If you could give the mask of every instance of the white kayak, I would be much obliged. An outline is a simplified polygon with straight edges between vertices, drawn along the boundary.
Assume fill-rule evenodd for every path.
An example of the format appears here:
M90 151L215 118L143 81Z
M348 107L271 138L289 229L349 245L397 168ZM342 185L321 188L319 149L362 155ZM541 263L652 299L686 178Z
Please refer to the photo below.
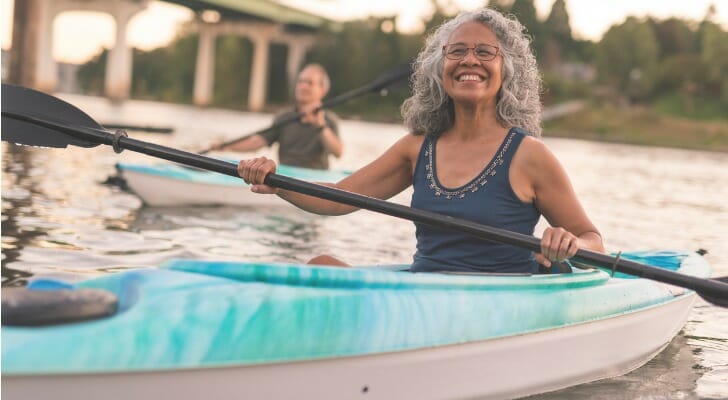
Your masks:
M157 268L112 274L73 285L71 289L98 289L118 297L118 310L97 320L40 327L2 326L2 396L11 399L301 399L497 399L532 395L623 374L640 367L665 348L684 325L696 296L694 292L599 270L577 270L570 274L532 275L469 275L403 272L393 268L338 268L277 264L177 260ZM628 258L698 277L709 277L711 267L697 254L662 252L622 254Z
M218 173L196 169L175 164L146 164L116 163L119 175L125 180L127 187L136 194L149 206L196 206L217 205L240 206L279 206L289 204L275 196L261 196L250 191L250 187L242 179ZM279 165L276 172L281 175L312 182L336 182L349 175L350 171L332 170L319 170L283 165Z

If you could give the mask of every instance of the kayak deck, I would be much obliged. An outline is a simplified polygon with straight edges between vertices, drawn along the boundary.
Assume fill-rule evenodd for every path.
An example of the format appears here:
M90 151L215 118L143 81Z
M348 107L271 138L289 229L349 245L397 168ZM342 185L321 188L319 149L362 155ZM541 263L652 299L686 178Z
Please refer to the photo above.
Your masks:
M556 329L627 314L669 302L676 297L662 286L643 279L610 278L606 272L594 270L561 275L507 276L468 276L444 274L420 274L373 268L339 268L273 264L212 262L180 260L167 263L159 269L137 270L110 275L79 283L76 287L102 289L114 293L119 298L119 311L112 317L93 321L39 328L2 327L2 362L4 375L138 371L259 364L370 355L482 341ZM677 270L681 264L691 265L693 273L708 276L709 268L700 257L676 253L662 253L659 259Z

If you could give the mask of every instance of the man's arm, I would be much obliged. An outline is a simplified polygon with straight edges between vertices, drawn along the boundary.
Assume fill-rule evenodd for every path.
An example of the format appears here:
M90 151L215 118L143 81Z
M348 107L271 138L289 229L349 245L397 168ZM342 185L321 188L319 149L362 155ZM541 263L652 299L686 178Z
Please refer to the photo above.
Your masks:
M255 134L245 139L227 146L213 147L214 150L227 151L234 151L245 152L254 151L260 149L268 144L267 140L260 134Z
M336 158L340 158L343 152L343 144L341 140L338 135L336 135L331 127L325 124L322 130L321 135L324 146L329 153L333 154Z

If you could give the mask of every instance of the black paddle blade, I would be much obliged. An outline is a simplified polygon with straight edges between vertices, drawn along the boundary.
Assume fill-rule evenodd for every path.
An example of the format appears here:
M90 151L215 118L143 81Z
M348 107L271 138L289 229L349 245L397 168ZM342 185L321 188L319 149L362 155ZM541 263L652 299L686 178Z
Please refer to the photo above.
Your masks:
M23 119L24 116L35 117L65 125L84 127L95 129L103 129L99 124L82 111L72 105L45 93L19 86L2 84L1 94L2 100L2 130L1 135L3 141L24 145L35 146L64 148L70 145L85 147L93 147L99 144L74 137L55 129L35 124Z

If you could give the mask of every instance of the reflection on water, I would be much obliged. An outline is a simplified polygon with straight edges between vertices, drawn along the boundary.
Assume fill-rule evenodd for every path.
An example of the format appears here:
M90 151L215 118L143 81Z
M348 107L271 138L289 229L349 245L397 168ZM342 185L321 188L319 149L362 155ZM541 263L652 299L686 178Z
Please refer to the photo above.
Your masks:
M137 197L116 187L102 184L114 170L114 162L153 162L148 157L126 151L118 156L106 146L90 149L39 149L19 147L2 143L2 286L23 285L35 276L53 277L72 281L131 268L153 267L172 258L184 258L286 262L304 262L316 254L329 253L353 264L386 264L410 262L414 247L413 223L366 211L340 217L319 217L291 208L240 208L227 207L145 208ZM601 231L610 251L648 249L708 250L707 258L718 276L728 275L728 154L618 145L546 138L546 142L564 164L587 211ZM571 388L534 398L665 399L728 398L728 312L698 300L685 329L661 354L641 368L627 375ZM99 120L120 121L136 125L174 125L174 135L132 134L135 138L186 149L200 148L221 136L233 137L266 126L271 116L132 101L114 105L104 100L69 95L67 99ZM342 136L346 147L344 156L332 164L337 168L354 169L370 161L405 132L401 126L342 120ZM393 200L407 204L411 192L407 190ZM259 154L274 154L268 148Z

